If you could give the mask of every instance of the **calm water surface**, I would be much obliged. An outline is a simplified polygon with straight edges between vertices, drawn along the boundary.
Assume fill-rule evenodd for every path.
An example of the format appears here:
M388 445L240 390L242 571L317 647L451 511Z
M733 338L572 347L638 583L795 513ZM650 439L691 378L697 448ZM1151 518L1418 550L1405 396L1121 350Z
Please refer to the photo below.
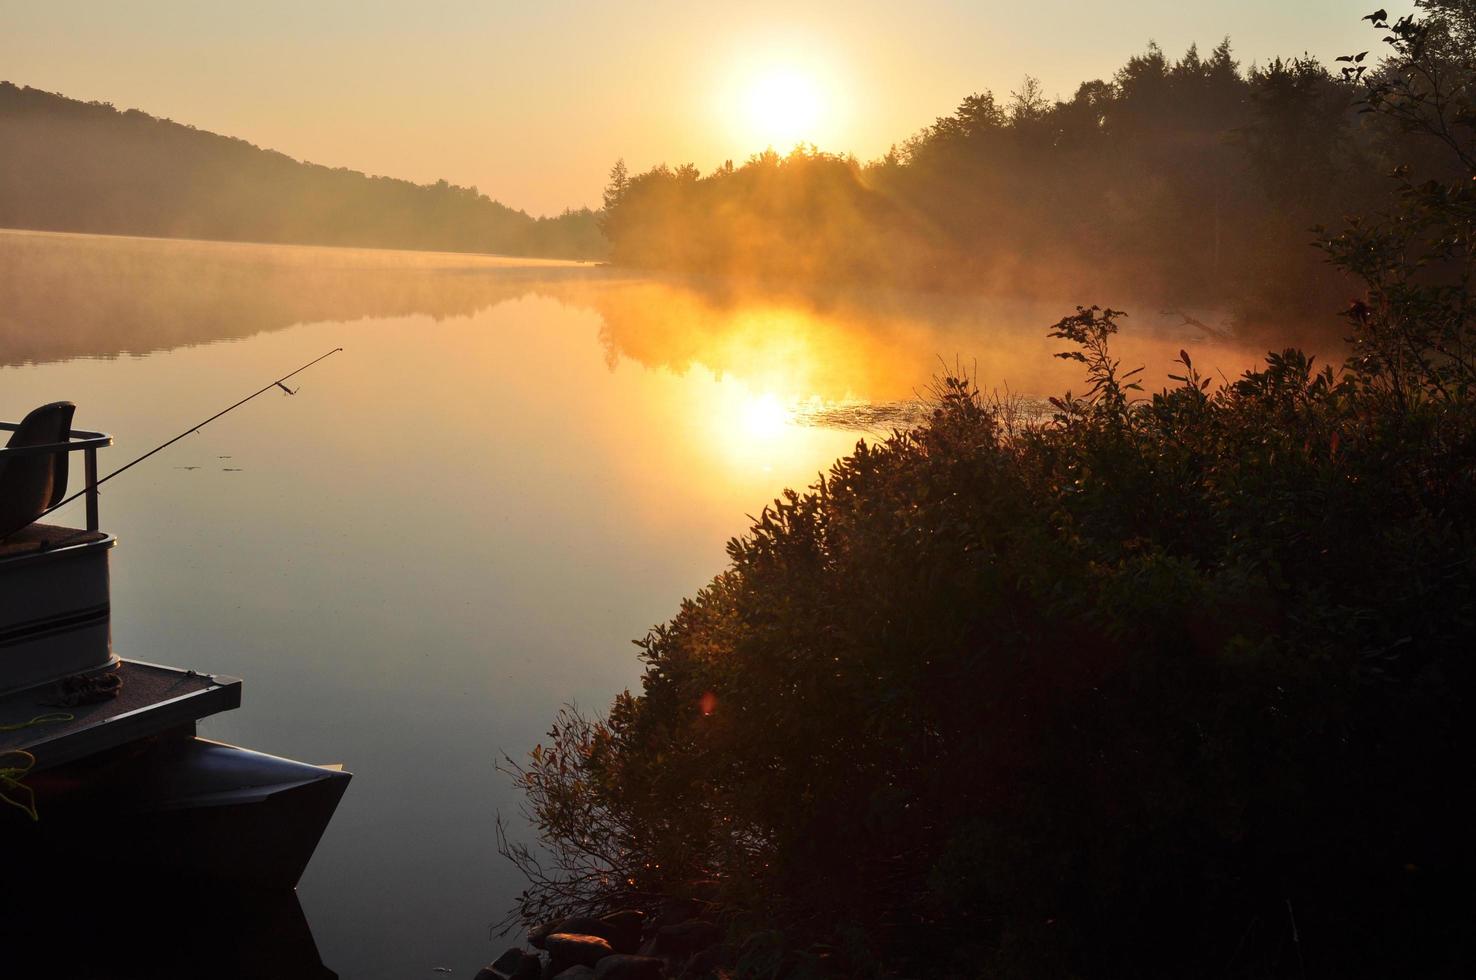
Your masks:
M640 678L633 641L724 566L723 545L782 487L803 485L886 419L901 417L943 362L964 364L988 386L1036 397L1080 382L1043 333L1078 297L1053 307L874 294L794 299L640 280L585 266L459 256L0 232L0 417L17 418L39 403L66 398L78 403L77 426L114 432L117 444L102 457L105 472L330 348L346 350L296 379L300 393L265 395L107 486L102 497L103 524L121 539L114 557L114 643L120 655L244 677L243 708L203 723L203 735L310 762L343 762L356 776L299 889L324 962L347 978L469 977L508 943L488 935L523 884L494 851L495 814L517 819L519 800L493 766L501 752L522 756L565 701L596 709ZM1198 363L1234 375L1257 359L1261 345L1206 337L1201 329L1149 312L1123 335L1122 355L1159 384L1181 345L1192 344Z

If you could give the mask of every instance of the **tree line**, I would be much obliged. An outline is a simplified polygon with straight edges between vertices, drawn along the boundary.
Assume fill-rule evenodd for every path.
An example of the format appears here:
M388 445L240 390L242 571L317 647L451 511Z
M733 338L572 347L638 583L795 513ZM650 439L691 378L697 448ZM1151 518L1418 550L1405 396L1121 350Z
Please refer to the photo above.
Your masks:
M800 282L851 280L936 288L962 285L1035 294L1115 295L1173 303L1228 304L1248 314L1316 307L1347 292L1346 283L1311 246L1314 229L1387 201L1394 162L1441 167L1428 146L1415 144L1383 115L1360 112L1355 81L1305 55L1242 68L1226 39L1205 56L1193 45L1177 60L1152 43L1110 79L1083 82L1071 98L1053 102L1031 77L1004 100L987 91L965 97L956 109L870 163L803 145L784 155L769 148L736 167L730 161L704 176L691 163L630 174L622 161L611 172L602 222L615 261L633 266Z
M0 227L246 241L479 252L576 258L600 258L606 249L593 212L586 208L537 219L494 200L477 190L440 181L428 185L298 161L283 154L131 109L121 112L108 103L88 103L0 81Z

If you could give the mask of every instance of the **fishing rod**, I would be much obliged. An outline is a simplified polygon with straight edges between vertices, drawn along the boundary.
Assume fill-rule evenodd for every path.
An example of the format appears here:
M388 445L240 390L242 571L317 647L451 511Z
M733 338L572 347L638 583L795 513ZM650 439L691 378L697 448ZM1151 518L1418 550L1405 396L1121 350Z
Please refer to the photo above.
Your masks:
M209 417L99 479L93 484L80 490L44 511L35 520L40 519L74 501L99 486L149 458L189 435L274 388L280 388L289 394L296 394L294 390L287 387L284 382L343 349L338 347L324 354Z

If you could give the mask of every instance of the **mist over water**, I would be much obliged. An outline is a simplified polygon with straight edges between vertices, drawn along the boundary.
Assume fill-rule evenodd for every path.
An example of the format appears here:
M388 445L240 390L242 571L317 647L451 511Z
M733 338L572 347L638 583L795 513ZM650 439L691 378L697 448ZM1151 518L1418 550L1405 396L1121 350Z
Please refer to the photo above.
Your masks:
M0 232L0 416L17 418L39 403L65 398L78 402L77 425L115 433L104 473L333 346L346 351L302 376L298 395L260 398L105 488L103 523L121 539L114 560L114 642L119 655L244 677L244 707L203 724L203 735L311 762L342 762L357 775L299 890L325 962L347 978L428 976L439 965L468 977L502 948L487 932L523 885L494 853L494 815L516 816L519 800L493 766L501 752L522 756L565 700L596 710L640 676L632 641L723 567L723 544L785 486L802 487L854 445L912 417L920 394L944 367L964 366L982 385L1037 399L1081 384L1075 365L1057 359L1045 328L1080 302L1129 307L1118 354L1159 386L1182 346L1207 373L1233 377L1262 357L1260 342L1238 338L1215 311L1133 310L1129 298L1062 295L1059 303L857 290L781 295L627 276L592 266L470 256ZM1336 353L1336 325L1284 338Z

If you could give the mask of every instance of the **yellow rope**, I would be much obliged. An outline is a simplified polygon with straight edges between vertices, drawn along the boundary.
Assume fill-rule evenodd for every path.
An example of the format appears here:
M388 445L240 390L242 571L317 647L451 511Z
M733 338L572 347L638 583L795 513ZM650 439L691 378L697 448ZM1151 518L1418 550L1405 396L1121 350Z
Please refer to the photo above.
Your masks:
M34 821L39 820L34 791L22 781L35 765L35 756L24 750L17 749L0 752L0 758L11 755L21 757L23 764L6 766L0 765L0 801L22 810ZM65 712L52 712L36 716L25 722L4 725L0 725L0 732L14 732L36 725L76 720L75 716Z
M36 808L34 791L20 780L29 773L35 762L35 757L30 753L23 750L11 750L0 754L0 757L11 755L22 756L25 764L13 766L0 766L0 800L27 813L33 821L39 821L39 816ZM20 799L14 798L8 793L15 793Z
M52 712L33 717L29 721L11 724L0 725L0 732L12 732L21 730L28 727L41 724L65 722L75 720L75 716L65 712Z

